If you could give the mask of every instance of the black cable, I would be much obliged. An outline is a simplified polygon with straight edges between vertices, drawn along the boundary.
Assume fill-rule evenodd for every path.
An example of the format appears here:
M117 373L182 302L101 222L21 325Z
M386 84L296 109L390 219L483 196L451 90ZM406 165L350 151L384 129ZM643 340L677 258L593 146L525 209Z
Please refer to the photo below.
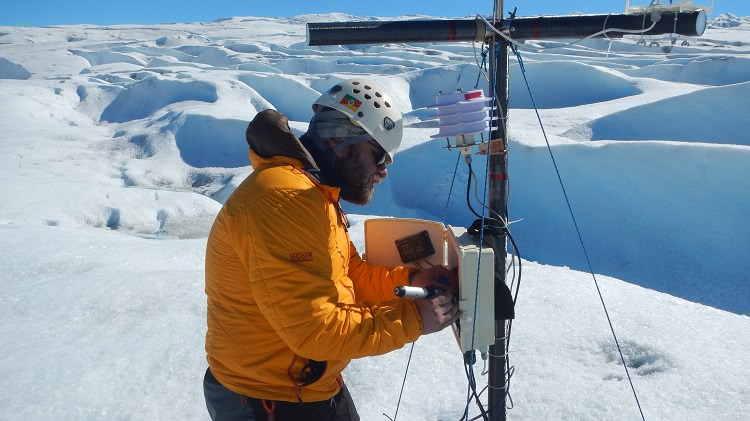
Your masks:
M471 384L472 382L469 376L469 374L466 368L466 364L464 364L464 368L465 374L467 378L467 382L469 387L469 390L467 394L467 399L464 408L463 413L459 421L463 421L468 418L468 412L472 397L472 389Z
M518 274L515 294L513 299L514 309L517 302L518 295L520 288L522 276L522 266L520 252L511 234L509 229L506 224L505 231L515 252L518 263ZM505 345L506 353L505 359L506 365L506 372L508 375L506 382L506 396L510 397L510 384L512 375L509 354L510 341L513 319L508 320L508 326L506 336L506 347Z
M475 377L473 371L473 365L469 363L465 363L464 366L465 373L472 393L471 392L470 398L474 398L477 405L481 413L480 417L482 417L485 421L489 421L489 418L481 402L479 395L476 391L476 384ZM467 400L467 404L464 411L464 416L461 418L468 418L468 407L469 403ZM472 359L476 358L472 351L468 351L472 354Z
M473 418L466 420L467 421L474 421L478 420L484 416L481 414L479 415L478 415ZM498 403L494 406L490 408L489 407L489 411L492 411L497 408L500 404L501 403ZM503 403L504 405L504 402Z
M520 253L516 243L507 226L504 229L510 241L512 246L515 251L515 255L518 262L518 269L517 282L515 294L513 298L514 308L517 300L520 288L522 276L522 263ZM509 343L513 319L510 319L509 322L507 335L507 339L506 343Z
M518 295L520 287L522 271L522 266L520 252L514 239L510 231L506 225L505 231L511 243L513 248L515 251L515 255L517 259L518 263L518 284L516 287L516 292L514 298L514 305L517 301Z
M483 419L486 421L489 421L489 418L476 391L476 381L475 376L473 370L473 366L470 366L469 370L471 371L472 378L471 387L475 401L479 409Z
M475 421L483 417L481 413L480 415L478 415L473 418L466 420L467 421ZM489 411L492 411L497 408L500 404L501 403L496 403L493 407L489 408ZM506 392L506 396L507 395L509 400L511 400L511 407L508 409L512 408L512 399L509 392ZM487 391L488 386L486 386L480 393L480 396L486 389Z
M470 202L470 197L471 185L472 175L473 173L471 163L467 163L467 164L469 171L468 181L467 183L466 198L467 204L470 210L476 217L481 219L485 218L476 212L472 206Z
M472 235L476 235L482 227L485 232L491 235L498 236L504 233L507 235L515 252L514 255L518 262L518 270L516 290L512 300L515 307L520 289L522 274L522 263L519 249L507 225L502 223L496 219L488 217L474 221L467 231ZM509 354L511 332L512 330L512 320L510 318L505 336L505 355L506 371L509 375L505 381L506 395L509 396L511 368Z
M461 154L458 154L451 183L449 190L448 196L444 210L442 220L442 222L445 226L445 223L452 193L457 173L457 171L460 159Z

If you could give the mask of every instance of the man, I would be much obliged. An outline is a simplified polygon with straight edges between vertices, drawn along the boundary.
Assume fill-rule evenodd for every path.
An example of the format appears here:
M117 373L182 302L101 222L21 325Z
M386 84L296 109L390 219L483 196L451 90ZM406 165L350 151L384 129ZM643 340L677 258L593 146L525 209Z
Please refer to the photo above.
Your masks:
M441 266L422 271L400 267L373 266L363 261L349 239L347 219L339 204L339 198L358 204L369 203L376 185L387 176L386 165L390 164L402 138L402 117L391 96L381 86L369 80L356 79L339 82L312 105L315 112L307 132L299 139L290 131L286 117L272 109L261 112L251 121L246 133L253 173L235 190L217 216L208 239L206 258L206 290L208 301L207 359L209 364L203 383L208 410L213 420L359 420L357 412L340 374L352 358L379 355L400 348L424 334L434 333L452 324L460 316L451 294L438 280L445 277L455 292L457 275ZM398 299L393 295L395 285L437 286L446 291L432 299Z

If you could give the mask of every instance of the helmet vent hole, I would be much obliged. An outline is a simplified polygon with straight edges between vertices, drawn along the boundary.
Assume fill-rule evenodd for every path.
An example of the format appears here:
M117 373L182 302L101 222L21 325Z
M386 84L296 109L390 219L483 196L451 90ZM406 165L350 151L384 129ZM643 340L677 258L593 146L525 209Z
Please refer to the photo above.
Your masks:
M358 85L361 83L358 81L352 81L352 84L354 85Z
M364 85L364 88L367 90L373 89L368 85Z
M371 98L372 97L368 94L365 94L364 97L365 99L370 100Z
M384 103L387 108L391 108L391 104L390 106L389 102L385 101Z
M360 111L361 112L359 112L356 114L360 117L363 117L364 115L364 113Z
M356 95L357 94L361 92L359 89L353 89L353 91Z
M375 95L379 98L383 96L378 92L375 92Z
M379 108L381 107L379 103L377 102L372 103L374 104L375 108Z

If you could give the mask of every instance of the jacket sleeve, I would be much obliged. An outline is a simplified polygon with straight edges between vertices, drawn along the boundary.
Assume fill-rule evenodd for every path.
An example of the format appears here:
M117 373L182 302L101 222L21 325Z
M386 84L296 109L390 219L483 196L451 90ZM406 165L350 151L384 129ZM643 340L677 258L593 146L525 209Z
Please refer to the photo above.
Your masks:
M345 273L341 279L335 279L331 253L341 253L332 244L331 233L337 220L326 200L313 186L307 189L291 190L274 189L265 191L255 196L247 211L253 217L246 219L246 230L236 236L236 243L247 257L251 288L259 309L285 343L299 356L317 360L342 360L382 354L400 348L420 337L422 326L416 307L411 300L400 300L378 305L348 304L338 296L341 291L351 290L351 282ZM348 288L337 287L337 283L348 283Z
M362 260L354 245L350 241L349 276L353 282L358 302L380 303L386 301L398 299L394 293L394 289L400 285L408 285L408 278L411 270L401 266L391 268L384 266L371 265Z

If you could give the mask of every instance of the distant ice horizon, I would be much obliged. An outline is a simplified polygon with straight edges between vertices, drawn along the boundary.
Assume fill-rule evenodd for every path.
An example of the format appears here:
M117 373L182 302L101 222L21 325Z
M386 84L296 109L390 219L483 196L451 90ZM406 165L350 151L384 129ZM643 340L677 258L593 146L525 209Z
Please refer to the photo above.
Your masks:
M291 18L313 14L345 14L354 17L404 17L427 16L447 18L473 17L477 14L491 16L495 2L486 0L472 0L461 2L400 2L386 0L375 3L357 3L335 0L319 3L311 3L288 0L253 4L250 8L245 2L229 1L213 4L190 0L175 1L165 0L156 4L142 0L130 0L129 7L116 9L93 7L88 2L70 2L63 4L46 0L39 0L33 7L20 3L10 4L0 18L0 26L24 26L29 27L71 25L96 25L101 26L134 25L202 24L218 22L244 16L279 18ZM625 12L626 2L621 0L570 0L563 2L544 0L526 0L522 2L504 1L505 12L510 13L517 7L518 16L621 13ZM709 19L728 13L736 17L750 16L750 5L741 2L720 0L693 0L692 5L706 9ZM649 5L652 0L630 0L631 7ZM662 2L666 5L681 2L677 1Z

